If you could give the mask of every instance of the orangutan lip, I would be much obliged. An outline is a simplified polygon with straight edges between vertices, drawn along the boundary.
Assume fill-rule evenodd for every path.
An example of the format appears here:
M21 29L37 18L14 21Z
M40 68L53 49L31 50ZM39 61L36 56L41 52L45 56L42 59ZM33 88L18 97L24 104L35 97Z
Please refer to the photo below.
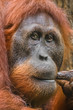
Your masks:
M51 82L55 81L55 79L51 79L47 78L49 79L43 78L41 78L33 76L34 79L41 81L47 81Z

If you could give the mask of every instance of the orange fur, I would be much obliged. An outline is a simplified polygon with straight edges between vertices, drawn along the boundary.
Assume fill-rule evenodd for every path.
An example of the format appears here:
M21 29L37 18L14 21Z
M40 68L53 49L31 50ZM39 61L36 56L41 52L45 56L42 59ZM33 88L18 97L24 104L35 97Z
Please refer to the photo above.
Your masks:
M8 74L8 65L7 61L8 63L7 58L7 54L5 40L3 28L4 16L3 10L4 8L4 0L0 0L0 110L35 110L30 108L25 107L25 102L19 97L15 95L11 92L10 85L11 85L10 82Z
M5 86L9 86L10 84L9 85L10 82L8 76L8 68L7 59L6 48L4 35L3 28L3 21L4 23L3 18L4 20L3 13L4 15L3 10L3 6L4 8L3 2L4 1L0 0L0 88L3 88Z
M7 50L9 50L10 49L11 39L12 36L17 29L19 25L22 21L25 17L26 18L31 15L33 16L34 15L37 13L42 12L44 12L50 15L58 24L60 26L61 32L63 36L64 42L67 49L66 51L70 49L70 43L69 36L72 32L71 28L70 27L69 23L65 14L63 10L57 7L52 1L53 0L11 0L6 4L5 11L5 16L4 25L5 31L4 29L5 33L7 46ZM53 97L50 101L49 99L49 104L45 107L48 108L50 110L67 110L66 107L64 109L65 101L65 96L63 96L63 94L61 90L61 88L59 89L58 90L55 96L53 96ZM19 110L19 105L20 105L20 107L23 106L23 102L22 105L20 100L20 104L16 104L18 105L16 107L18 106L18 109L17 107L16 110ZM6 99L8 100L5 99L3 100L10 101L12 96L10 96L10 100ZM16 70L13 72L18 71L20 71L18 70L20 69ZM15 106L11 104L11 105L8 106L13 106L13 107ZM4 95L7 94L5 91ZM17 99L14 99L14 102L16 102L15 100ZM59 101L60 103L60 104L58 103ZM63 108L60 107L62 106ZM18 98L17 100L19 100ZM2 97L1 98L2 100Z

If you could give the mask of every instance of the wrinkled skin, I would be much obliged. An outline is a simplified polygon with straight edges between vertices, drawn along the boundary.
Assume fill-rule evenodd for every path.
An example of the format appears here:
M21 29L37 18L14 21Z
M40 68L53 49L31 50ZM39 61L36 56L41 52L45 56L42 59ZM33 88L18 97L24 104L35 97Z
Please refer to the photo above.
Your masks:
M22 95L26 101L26 102L31 104L32 107L38 107L45 103L55 92L57 88L57 84L55 80L56 79L57 71L59 71L62 64L64 53L64 42L62 37L61 32L58 25L57 24L50 16L45 13L39 13L34 16L30 16L26 19L24 19L20 25L17 30L12 37L12 41L11 48L9 54L9 58L10 72L11 70L10 77L11 81L16 89L16 90L20 91L19 92L20 97Z

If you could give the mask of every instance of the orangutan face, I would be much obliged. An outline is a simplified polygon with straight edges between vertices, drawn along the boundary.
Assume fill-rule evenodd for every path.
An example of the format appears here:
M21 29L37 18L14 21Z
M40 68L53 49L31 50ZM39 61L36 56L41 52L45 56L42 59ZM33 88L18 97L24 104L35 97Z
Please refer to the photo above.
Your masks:
M22 21L16 32L14 34L12 38L12 42L10 51L9 60L11 72L10 75L11 80L14 86L20 93L24 95L26 101L29 102L29 99L32 106L38 106L43 103L47 101L56 90L57 86L56 87L56 82L55 80L57 72L60 68L63 60L64 52L64 44L62 36L60 30L59 26L57 24L48 14L44 13L38 13L38 14L31 16L30 16Z

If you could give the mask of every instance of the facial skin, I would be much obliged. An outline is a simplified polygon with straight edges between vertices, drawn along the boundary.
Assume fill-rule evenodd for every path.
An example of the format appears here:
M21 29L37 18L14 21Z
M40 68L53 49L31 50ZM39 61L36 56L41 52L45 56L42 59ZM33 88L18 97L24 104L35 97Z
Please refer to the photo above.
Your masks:
M11 81L12 81L15 88L19 91L20 95L23 94L23 97L24 95L26 101L32 105L34 107L39 106L47 101L52 95L56 90L57 86L56 87L56 82L55 80L57 72L60 68L63 60L64 52L64 44L63 40L59 27L55 21L48 15L44 13L39 13L34 16L30 16L26 19L24 19L20 25L17 30L12 37L12 41L11 48L9 54L9 61L11 73L10 74ZM30 99L30 103L29 101Z

